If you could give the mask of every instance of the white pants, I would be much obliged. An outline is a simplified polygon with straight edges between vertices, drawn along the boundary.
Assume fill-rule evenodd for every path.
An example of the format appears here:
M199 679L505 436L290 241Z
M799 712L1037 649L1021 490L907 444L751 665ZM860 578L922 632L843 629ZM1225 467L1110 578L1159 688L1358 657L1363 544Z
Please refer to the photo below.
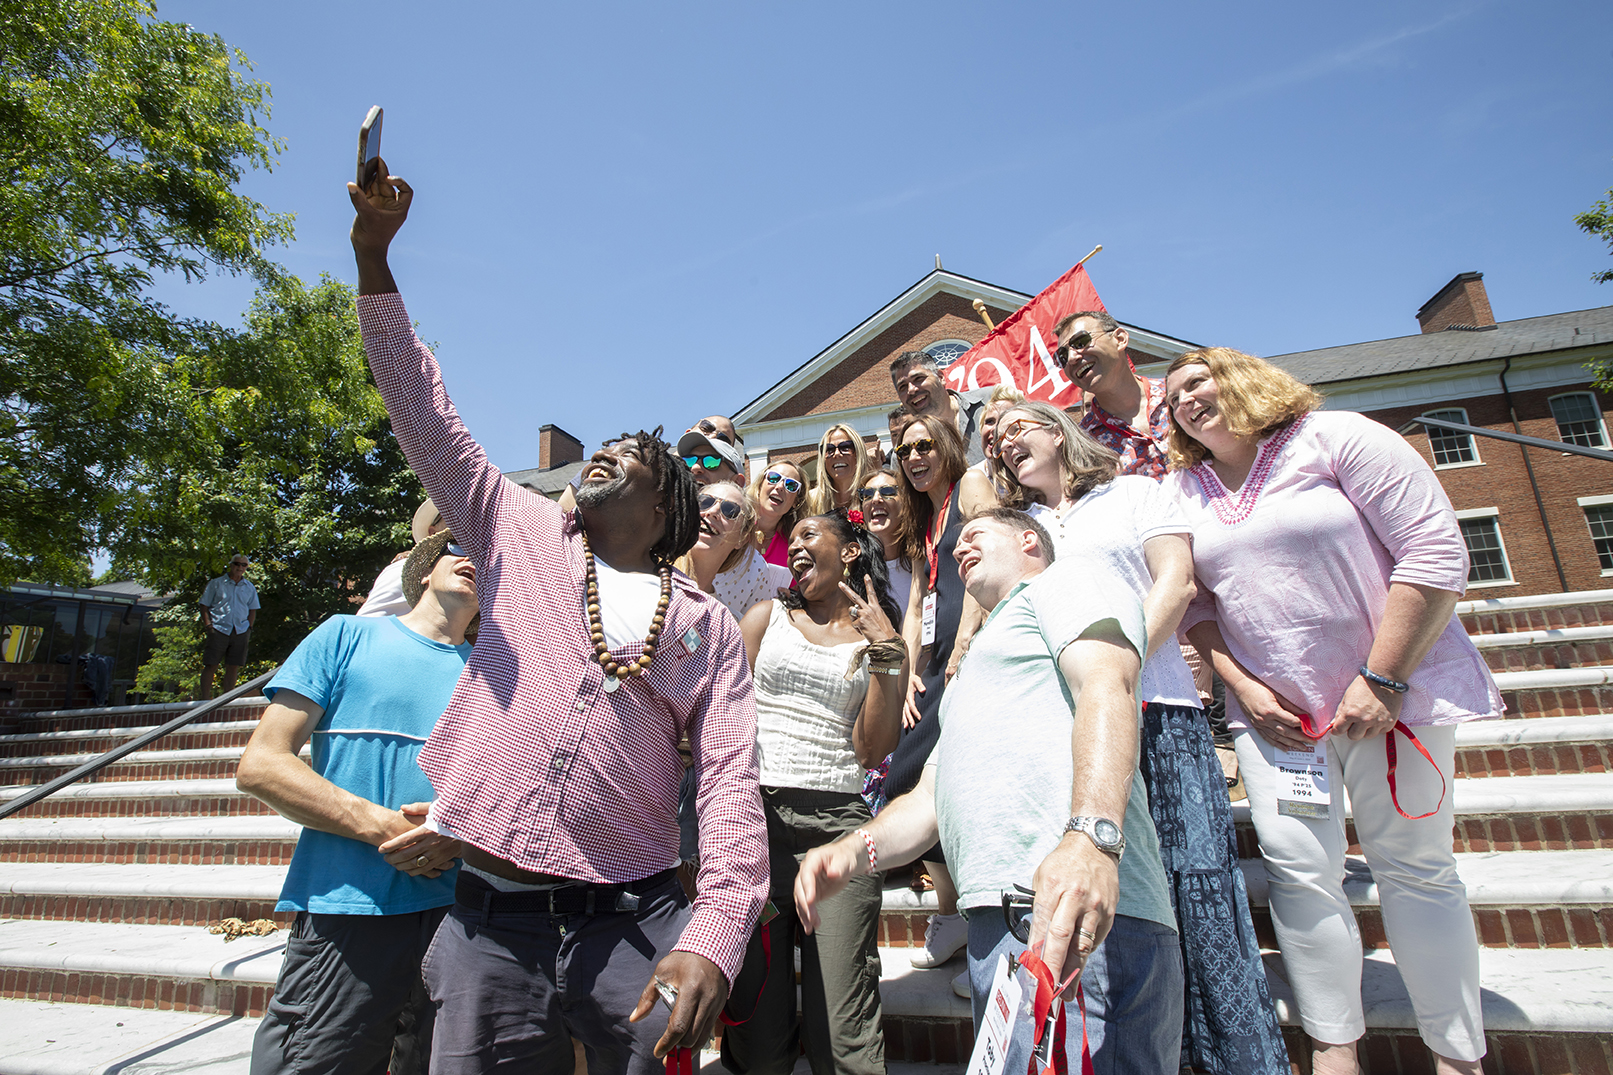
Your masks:
M1353 1042L1366 1032L1361 993L1362 949L1357 924L1342 887L1347 843L1341 785L1348 790L1357 836L1378 887L1386 935L1416 1013L1421 1039L1436 1053L1456 1060L1475 1060L1485 1055L1476 931L1452 852L1454 725L1413 729L1445 777L1445 798L1434 815L1415 821L1400 817L1391 801L1383 736L1355 741L1338 734L1328 739L1329 775L1333 801L1329 819L1313 820L1277 814L1274 747L1252 729L1237 730L1235 745L1269 879L1272 917L1305 1032L1329 1045ZM1397 787L1401 808L1413 816L1429 811L1440 798L1440 777L1404 735L1397 735Z

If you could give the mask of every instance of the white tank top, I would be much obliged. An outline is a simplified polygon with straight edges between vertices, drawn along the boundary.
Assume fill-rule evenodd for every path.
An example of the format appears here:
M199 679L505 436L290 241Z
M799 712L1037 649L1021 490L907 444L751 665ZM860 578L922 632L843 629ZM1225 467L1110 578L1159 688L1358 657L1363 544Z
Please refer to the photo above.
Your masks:
M864 773L851 744L851 732L869 689L870 674L864 661L849 679L845 678L848 663L864 641L824 647L810 643L790 621L788 611L775 598L769 624L759 649L754 670L761 785L854 793L862 790Z

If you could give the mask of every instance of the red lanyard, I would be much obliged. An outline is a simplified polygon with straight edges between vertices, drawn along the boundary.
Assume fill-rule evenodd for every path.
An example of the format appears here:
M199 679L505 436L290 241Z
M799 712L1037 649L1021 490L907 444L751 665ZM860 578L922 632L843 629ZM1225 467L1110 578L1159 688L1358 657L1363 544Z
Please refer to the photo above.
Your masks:
M681 1047L670 1050L666 1057L665 1064L666 1075L694 1075L692 1049L687 1047ZM764 956L764 970L762 982L752 1006L753 1014L760 999L770 971L771 961L771 931L769 925L762 925L761 930L761 937ZM726 1007L719 1014L720 1023L730 1026L738 1026L747 1021L749 1017L737 1020L728 1015Z
M934 593L938 572L939 557L937 551L938 536L944 532L946 518L957 483L953 483L943 501L939 514L932 521L925 538L925 549L929 572L929 593Z
M1033 1042L1033 1054L1029 1062L1027 1075L1039 1075L1034 1054L1036 1046L1042 1043L1049 1015L1063 990L1056 983L1053 971L1040 959L1040 941L1037 947L1020 954L1016 960L1036 980L1037 988L1033 1006L1034 1031ZM1050 1060L1056 1075L1067 1075L1068 1067L1065 1043L1065 1019L1059 1018L1056 1022ZM1076 1002L1082 1013L1082 1075L1095 1075L1086 1028L1083 989L1077 985Z
M1387 781L1391 794L1392 805L1401 816L1409 820L1420 820L1433 816L1441 807L1448 787L1443 772L1439 770L1430 753L1407 725L1398 720L1384 739L1387 762ZM1442 785L1441 797L1433 809L1423 815L1410 815L1399 805L1397 787L1397 750L1394 737L1397 732L1403 734L1429 763L1440 777ZM1330 735L1330 725L1322 725L1318 730L1312 731L1312 716L1308 714L1299 714L1302 732L1309 738L1320 741Z

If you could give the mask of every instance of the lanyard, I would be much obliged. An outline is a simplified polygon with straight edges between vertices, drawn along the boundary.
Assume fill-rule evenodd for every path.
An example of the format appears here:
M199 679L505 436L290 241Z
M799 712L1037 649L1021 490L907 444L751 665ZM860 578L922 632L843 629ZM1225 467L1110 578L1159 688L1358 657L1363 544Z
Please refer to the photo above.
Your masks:
M1443 772L1439 770L1430 753L1407 725L1397 719L1394 726L1384 738L1387 763L1387 782L1390 790L1392 803L1399 815L1408 820L1421 820L1434 815L1441 807L1448 787ZM1403 734L1435 770L1440 777L1442 785L1441 797L1433 809L1421 815L1410 815L1399 805L1397 787L1397 750L1395 742L1396 733ZM1325 724L1313 731L1311 714L1299 714L1301 730L1309 739L1320 740L1330 735L1330 725Z
M1034 1029L1033 1034L1033 1054L1029 1062L1027 1075L1039 1075L1035 1058L1036 1046L1041 1044L1047 1028L1047 1022L1062 991L1055 980L1053 971L1041 960L1039 941L1037 946L1017 956L1018 963L1036 980L1037 988L1033 1006ZM1065 1044L1065 1019L1056 1018L1050 1059L1056 1075L1067 1075L1068 1065ZM1076 1002L1082 1013L1082 1075L1095 1075L1086 1028L1083 990L1078 984Z
M925 538L925 550L929 573L929 593L934 593L938 572L939 559L937 546L940 534L944 532L946 518L957 483L953 483L943 501L939 514L932 521Z
M686 1047L678 1047L669 1051L665 1060L665 1075L694 1075L693 1066L693 1049ZM771 929L766 923L761 928L761 942L764 955L764 972L762 976L762 984L759 988L752 1007L753 1013L760 1000L770 972L772 954L771 949ZM734 1019L727 1013L726 1006L719 1015L720 1023L730 1026L739 1026L749 1019Z

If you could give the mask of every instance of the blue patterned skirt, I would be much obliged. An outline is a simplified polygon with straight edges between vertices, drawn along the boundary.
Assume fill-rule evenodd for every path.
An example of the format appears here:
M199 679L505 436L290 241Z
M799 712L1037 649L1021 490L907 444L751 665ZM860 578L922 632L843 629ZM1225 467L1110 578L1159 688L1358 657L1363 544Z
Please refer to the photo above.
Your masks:
M1179 929L1187 988L1182 1054L1183 1065L1215 1075L1289 1075L1286 1049L1269 992L1249 910L1244 876L1239 868L1233 822L1224 777L1202 709L1145 703L1140 762Z

